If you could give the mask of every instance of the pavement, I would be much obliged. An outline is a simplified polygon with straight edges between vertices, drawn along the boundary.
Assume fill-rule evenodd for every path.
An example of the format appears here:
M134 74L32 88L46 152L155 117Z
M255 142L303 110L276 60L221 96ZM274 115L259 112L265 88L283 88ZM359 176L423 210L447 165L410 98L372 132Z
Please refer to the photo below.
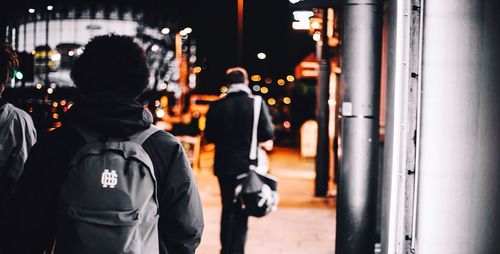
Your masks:
M333 254L335 242L335 198L331 197L325 198L314 197L314 159L308 158L301 158L299 151L295 149L275 147L269 155L270 161L270 174L279 178L278 191L280 195L280 202L278 210L262 218L250 218L245 254ZM201 244L195 253L199 254L217 254L220 250L219 236L221 207L220 194L217 179L212 173L213 159L213 146L203 146L200 158L200 166L195 173L203 204L205 224L205 228Z

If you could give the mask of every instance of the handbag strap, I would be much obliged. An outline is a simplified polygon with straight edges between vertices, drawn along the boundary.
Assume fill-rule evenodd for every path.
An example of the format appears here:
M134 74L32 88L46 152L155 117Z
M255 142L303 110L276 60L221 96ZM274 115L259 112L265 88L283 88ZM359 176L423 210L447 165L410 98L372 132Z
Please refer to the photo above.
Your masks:
M253 123L252 136L250 152L249 156L250 160L256 160L257 158L257 133L259 117L261 106L262 97L258 96L255 96L253 105L254 113Z

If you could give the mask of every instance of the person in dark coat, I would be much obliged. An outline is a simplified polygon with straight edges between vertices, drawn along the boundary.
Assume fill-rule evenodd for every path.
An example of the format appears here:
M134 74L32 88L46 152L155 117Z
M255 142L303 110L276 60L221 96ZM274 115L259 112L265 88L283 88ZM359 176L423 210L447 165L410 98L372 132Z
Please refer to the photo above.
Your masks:
M6 249L5 253L49 253L57 242L55 238L56 224L56 212L58 204L59 191L69 169L70 160L85 143L84 139L74 126L82 127L110 137L126 137L149 128L153 121L151 113L135 100L147 86L149 74L144 51L131 37L114 35L106 35L93 38L86 46L84 52L77 60L72 69L71 76L82 96L71 108L61 127L49 133L34 146L27 162L25 170L20 179L14 198L13 208L9 213L9 223L0 239ZM157 181L157 196L159 203L159 253L193 254L200 242L204 225L200 198L190 165L183 147L175 137L164 131L158 131L149 137L142 146L151 159Z
M244 253L244 249L247 232L248 217L239 209L237 204L233 202L237 176L248 171L251 164L256 165L256 161L250 161L249 156L251 144L254 112L253 105L254 100L251 91L248 86L248 73L241 67L227 69L226 76L229 87L227 96L211 103L207 116L205 134L206 141L215 145L214 172L219 181L222 203L220 239L222 247L221 254L235 254ZM258 123L257 137L259 143L273 139L274 129L266 103L262 103Z

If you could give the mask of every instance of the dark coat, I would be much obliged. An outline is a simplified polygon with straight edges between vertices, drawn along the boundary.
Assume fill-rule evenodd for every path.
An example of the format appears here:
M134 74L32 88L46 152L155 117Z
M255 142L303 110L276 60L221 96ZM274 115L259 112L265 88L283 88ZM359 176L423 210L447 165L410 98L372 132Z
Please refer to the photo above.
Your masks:
M71 109L67 120L63 122L63 126L49 133L34 146L26 164L26 168L20 180L4 235L1 236L7 249L6 253L41 253L52 246L56 227L56 210L60 187L69 168L69 162L78 149L84 145L85 141L73 127L74 123L110 136L130 135L138 131L148 128L152 121L151 113L145 111L142 105L134 101L108 97L84 102L77 104ZM201 203L190 165L182 146L170 133L159 131L152 135L143 143L143 147L152 160L158 185L158 196L160 212L159 227L160 253L193 253L200 242L204 224Z
M248 96L247 92L241 91L240 92L230 93L225 97L211 103L207 116L205 135L206 140L211 143L215 143L215 152L214 173L218 176L225 176L241 174L247 171L251 162L249 156L251 143L254 111L253 106L254 99ZM263 142L274 138L274 129L266 103L262 102L258 126L258 142Z

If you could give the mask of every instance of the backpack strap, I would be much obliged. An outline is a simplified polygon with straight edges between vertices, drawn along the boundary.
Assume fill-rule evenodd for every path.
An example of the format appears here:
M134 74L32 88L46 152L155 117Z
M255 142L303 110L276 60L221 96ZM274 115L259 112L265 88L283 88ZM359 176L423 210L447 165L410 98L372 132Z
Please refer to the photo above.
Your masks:
M134 142L140 145L142 145L145 141L147 139L152 135L157 132L161 130L161 129L156 126L152 124L151 124L149 128L134 135L130 137L130 141Z

